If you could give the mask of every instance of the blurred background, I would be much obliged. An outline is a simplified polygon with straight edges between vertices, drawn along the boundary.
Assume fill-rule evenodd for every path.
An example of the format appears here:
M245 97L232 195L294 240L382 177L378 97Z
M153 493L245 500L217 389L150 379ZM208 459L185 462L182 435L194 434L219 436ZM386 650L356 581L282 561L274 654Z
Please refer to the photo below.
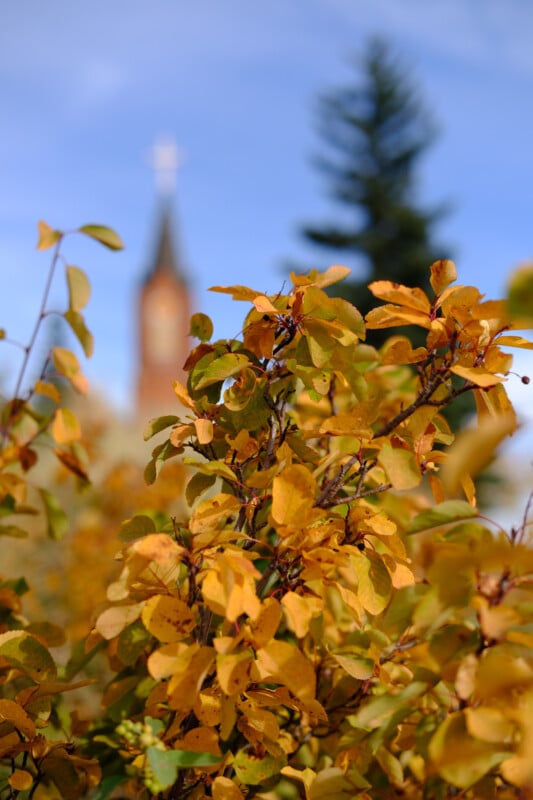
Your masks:
M434 221L432 239L457 261L460 283L474 283L491 298L502 295L511 269L533 256L532 224L533 160L531 151L533 64L533 6L520 0L432 0L308 0L298 3L275 0L262 4L241 0L150 0L92 0L90 4L22 0L3 4L0 13L0 105L2 117L0 144L0 265L2 277L1 323L11 338L25 342L42 293L50 254L34 252L37 219L63 229L98 221L116 228L127 248L117 255L83 239L72 239L65 248L69 262L86 268L94 290L86 318L96 340L96 350L85 373L119 411L131 411L137 358L136 297L155 248L159 209L152 148L162 136L177 143L180 155L173 209L175 243L184 265L195 309L213 316L217 338L238 333L239 319L228 297L206 292L210 285L244 283L273 294L281 287L289 264L302 269L346 262L364 280L364 264L354 252L327 252L302 235L302 228L347 222L350 210L334 201L330 179L315 163L329 153L320 131L328 117L320 98L363 81L365 53L372 36L381 35L410 82L435 134L413 163L412 200L422 212L445 206L447 212ZM3 387L13 380L19 355L3 346L0 374ZM516 381L508 388L526 415L531 405L531 389ZM527 372L528 357L518 356L517 372ZM57 306L64 300L56 288Z

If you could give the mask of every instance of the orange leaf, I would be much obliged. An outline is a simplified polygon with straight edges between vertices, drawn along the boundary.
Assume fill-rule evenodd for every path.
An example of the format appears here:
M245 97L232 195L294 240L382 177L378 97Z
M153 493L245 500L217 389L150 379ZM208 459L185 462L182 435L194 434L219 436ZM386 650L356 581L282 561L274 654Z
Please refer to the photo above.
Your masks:
M436 295L440 295L442 291L457 279L457 270L453 261L449 260L437 260L430 266L431 274L430 283Z

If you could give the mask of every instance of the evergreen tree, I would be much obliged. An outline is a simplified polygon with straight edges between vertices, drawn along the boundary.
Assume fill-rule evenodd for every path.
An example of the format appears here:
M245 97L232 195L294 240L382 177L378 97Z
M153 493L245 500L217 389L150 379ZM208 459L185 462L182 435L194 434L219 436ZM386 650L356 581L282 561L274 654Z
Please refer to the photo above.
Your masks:
M385 279L427 289L428 266L437 259L445 257L443 250L436 247L432 240L433 227L443 210L421 210L415 203L415 170L421 157L434 139L434 131L415 88L385 41L373 38L369 43L363 58L362 73L352 85L337 90L321 99L319 131L331 153L331 157L321 157L317 164L329 180L332 198L349 211L340 220L328 225L304 227L303 233L307 240L335 252L335 257L349 266L358 268L362 276L346 284L343 294L365 314L373 303L366 286L369 281ZM372 344L379 344L385 337L379 330L371 333Z

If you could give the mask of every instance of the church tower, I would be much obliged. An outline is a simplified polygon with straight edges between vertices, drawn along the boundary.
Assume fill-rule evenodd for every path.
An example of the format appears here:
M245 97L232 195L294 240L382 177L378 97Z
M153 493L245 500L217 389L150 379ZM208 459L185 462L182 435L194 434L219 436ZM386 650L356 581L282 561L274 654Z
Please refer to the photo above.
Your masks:
M138 346L139 350L136 407L137 418L143 422L155 416L175 413L177 400L172 387L174 379L185 380L183 366L189 351L189 325L191 310L190 293L179 250L174 241L172 220L175 171L178 165L178 155L174 143L166 141L155 146L153 163L156 171L160 207L157 236L153 255L139 292L138 305Z

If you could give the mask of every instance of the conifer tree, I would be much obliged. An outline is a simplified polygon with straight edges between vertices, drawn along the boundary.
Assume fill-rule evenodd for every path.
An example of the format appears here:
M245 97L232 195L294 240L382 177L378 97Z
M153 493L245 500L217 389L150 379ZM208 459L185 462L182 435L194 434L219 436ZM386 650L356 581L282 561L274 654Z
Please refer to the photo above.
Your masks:
M371 296L366 287L370 281L386 279L427 289L428 264L447 255L433 243L433 228L443 209L421 209L415 203L415 181L418 162L433 140L434 130L414 86L389 45L382 39L375 38L370 41L363 55L362 74L357 64L357 77L351 85L336 90L321 98L319 131L330 153L318 159L318 167L326 175L334 201L346 211L339 220L328 224L306 226L302 231L307 241L334 252L339 261L359 271L359 275L344 286L343 293L364 315L372 306ZM379 344L383 337L380 332L373 332L372 344Z

